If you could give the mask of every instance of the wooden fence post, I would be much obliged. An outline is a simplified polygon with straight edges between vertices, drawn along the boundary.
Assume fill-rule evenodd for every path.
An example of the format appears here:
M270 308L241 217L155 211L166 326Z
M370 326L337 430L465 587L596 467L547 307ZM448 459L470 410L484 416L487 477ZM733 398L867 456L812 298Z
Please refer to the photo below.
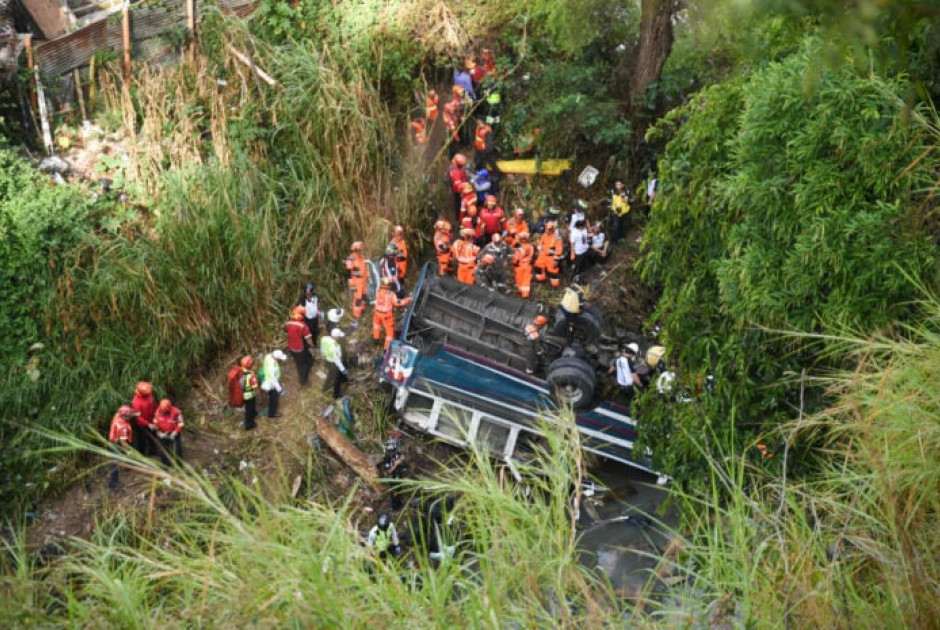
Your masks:
M195 30L195 0L187 0L186 4L187 14L187 25L190 35L190 41L188 49L188 60L191 65L194 61L194 53L196 33Z
M125 84L129 84L130 80L131 66L131 45L130 30L129 7L129 1L126 0L123 5L122 12L122 29L124 53L124 78Z

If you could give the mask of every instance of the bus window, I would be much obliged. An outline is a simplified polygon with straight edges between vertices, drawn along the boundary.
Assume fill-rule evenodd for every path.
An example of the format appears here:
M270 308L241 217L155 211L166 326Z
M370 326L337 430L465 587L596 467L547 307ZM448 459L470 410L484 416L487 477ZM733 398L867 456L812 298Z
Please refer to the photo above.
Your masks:
M543 436L532 432L523 430L519 432L516 442L516 453L519 458L529 458L541 453L547 452L547 442Z
M465 409L446 404L442 405L436 428L437 432L443 435L459 440L462 442L467 442L471 419L471 413Z
M503 456L510 433L510 427L502 424L494 422L489 417L482 417L480 421L475 440L478 447L488 451L495 455Z

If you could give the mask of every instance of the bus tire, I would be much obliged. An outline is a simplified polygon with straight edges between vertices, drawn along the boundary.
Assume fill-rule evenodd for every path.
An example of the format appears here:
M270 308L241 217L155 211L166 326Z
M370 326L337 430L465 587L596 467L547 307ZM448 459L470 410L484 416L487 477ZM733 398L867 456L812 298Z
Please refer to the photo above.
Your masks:
M577 357L563 357L553 362L548 368L546 379L552 387L553 393L558 404L563 406L569 405L576 410L581 410L590 406L592 402L596 385L595 373L589 363Z

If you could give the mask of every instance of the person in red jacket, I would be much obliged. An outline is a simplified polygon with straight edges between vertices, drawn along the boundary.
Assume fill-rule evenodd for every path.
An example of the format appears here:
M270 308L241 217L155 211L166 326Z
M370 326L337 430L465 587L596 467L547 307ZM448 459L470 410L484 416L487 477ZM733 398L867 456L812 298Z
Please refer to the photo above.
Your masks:
M112 419L109 431L109 440L114 446L114 448L126 453L130 449L133 431L131 426L130 419L138 415L129 405L122 405ZM111 490L116 489L119 485L119 467L117 462L112 460L109 465L108 485Z
M458 218L458 222L462 222L464 218L472 213L476 217L478 200L473 184L466 182L461 186L461 198L460 213Z
M485 199L485 204L483 208L479 213L479 217L480 221L483 225L483 237L486 242L490 241L493 234L503 234L506 230L506 217L504 211L498 204L497 198L493 195L488 195Z
M154 433L155 428L154 421L154 416L157 409L157 401L153 393L151 382L141 381L137 383L131 405L133 411L137 412L136 419L133 425L133 445L142 455L149 456L157 454L158 450L157 443Z
M428 122L432 124L437 120L439 111L438 107L439 105L439 97L436 91L431 89L427 92L426 99L426 104L425 117Z
M160 441L161 449L160 454L162 463L166 466L170 465L170 454L177 460L182 460L183 454L181 433L184 423L181 411L173 405L169 399L162 399L159 404L155 415L156 433Z
M460 209L463 184L470 180L466 171L467 157L460 153L456 153L451 159L451 163L445 176L445 181L450 188L454 196L454 211L456 216Z
M296 305L292 311L291 320L284 324L287 336L287 347L296 365L300 387L304 387L308 384L309 374L314 361L311 352L313 345L313 339L311 331L305 321L305 307Z

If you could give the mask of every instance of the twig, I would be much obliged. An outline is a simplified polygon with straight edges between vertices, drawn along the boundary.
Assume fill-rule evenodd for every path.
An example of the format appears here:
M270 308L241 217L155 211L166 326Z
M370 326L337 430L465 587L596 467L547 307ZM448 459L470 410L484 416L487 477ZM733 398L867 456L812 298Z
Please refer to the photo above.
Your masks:
M233 45L229 44L228 49L233 55L237 59L249 68L257 76L271 86L277 85L277 81L259 67L255 65L251 58L246 55L235 48Z

